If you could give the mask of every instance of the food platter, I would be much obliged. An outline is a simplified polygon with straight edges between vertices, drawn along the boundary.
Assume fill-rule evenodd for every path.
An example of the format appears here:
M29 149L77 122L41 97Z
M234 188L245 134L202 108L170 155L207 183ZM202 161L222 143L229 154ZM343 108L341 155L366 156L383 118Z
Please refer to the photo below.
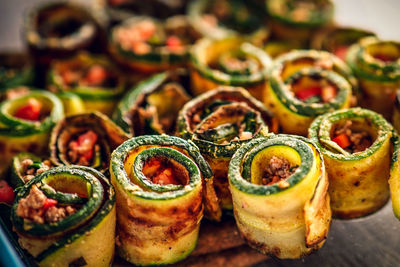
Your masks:
M16 136L3 137L2 172L16 152L32 152L43 156L38 159L33 156L28 166L13 158L9 175L5 179L15 188L16 200L11 208L0 202L0 262L10 266L50 265L61 261L57 253L72 246L84 251L96 246L97 232L104 231L97 253L84 256L64 256L70 266L99 265L103 256L115 267L139 265L202 266L393 266L400 264L400 246L398 213L399 147L397 132L379 116L358 108L346 110L356 106L371 107L391 121L398 77L399 51L393 49L398 43L381 43L370 31L356 32L357 38L348 42L343 55L341 43L320 41L333 39L335 26L330 26L331 6L323 4L321 18L301 25L303 31L293 32L293 21L280 18L282 10L266 7L274 23L269 29L252 27L260 21L249 19L251 23L233 27L239 34L257 29L242 39L230 36L217 40L211 38L197 41L195 47L188 48L200 35L180 40L176 28L168 38L158 33L172 30L143 16L118 24L120 13L113 9L108 15L116 27L105 36L102 22L93 8L94 20L87 23L86 12L70 15L89 24L86 35L79 32L83 48L91 52L108 51L113 62L68 50L71 42L47 49L29 34L27 39L37 72L33 75L30 68L23 68L23 83L43 86L51 92L25 92L15 97L5 94L3 124L12 129L18 120L39 121L51 116L45 127L17 126ZM382 163L375 167L369 163L367 172L352 167L362 182L350 180L350 193L344 198L333 187L336 163L329 162L327 154L356 154L355 161L371 155L376 151L383 154ZM283 215L288 204L302 206L297 216L290 212L280 223L300 244L280 241L281 231L257 232L267 224L274 225L274 212L280 213L279 206L264 208L281 198ZM30 60L25 53L1 53L0 64L20 68ZM89 218L77 235L61 236L63 222L70 229L80 226L63 219L78 218L86 209ZM187 21L178 20L184 31L197 31L195 19L206 19L197 9ZM129 34L131 29L137 31L154 27L155 39L138 41ZM21 202L44 195L44 203L38 217L27 212L34 207ZM379 186L369 172L390 174L391 201L385 175ZM13 137L25 136L38 135L38 140L26 145ZM99 71L108 77L97 87L90 84ZM76 80L68 80L72 72L82 67L88 72ZM275 152L279 157L280 171L286 170L284 176L273 170ZM287 51L307 48L322 48L335 54L330 60L328 53L311 50ZM315 35L308 29L327 22L328 26ZM40 98L40 112L26 113L36 105L29 101ZM56 65L60 47L64 47L70 61L60 58ZM301 204L294 204L296 197L288 197L285 190L292 187ZM44 138L49 138L51 158L39 152L48 148ZM188 229L186 242L178 233L185 225ZM321 120L326 124L317 134L312 131ZM92 142L90 150L78 150L85 141ZM375 187L369 193L364 184L367 178ZM86 180L86 190L81 187L74 176ZM271 236L272 244L264 244L264 234ZM45 249L35 250L35 243L44 242ZM354 207L346 207L346 201L361 202ZM383 90L382 97L373 90L374 86ZM61 106L65 108L67 119L62 119ZM273 41L265 44L271 29ZM161 200L164 206L148 207ZM34 239L42 230L45 238ZM127 87L131 88L125 96L121 92ZM348 179L345 173L337 171L343 179ZM234 65L237 58L246 64ZM248 208L253 203L266 206ZM96 7L103 5L105 1L96 1ZM332 122L329 113L339 117ZM90 76L93 65L99 68ZM331 184L328 197L328 173ZM49 208L60 212L51 215ZM269 160L265 170L262 161ZM343 114L333 109L346 109ZM165 213L168 223L161 221ZM240 86L245 89L236 89L228 86Z

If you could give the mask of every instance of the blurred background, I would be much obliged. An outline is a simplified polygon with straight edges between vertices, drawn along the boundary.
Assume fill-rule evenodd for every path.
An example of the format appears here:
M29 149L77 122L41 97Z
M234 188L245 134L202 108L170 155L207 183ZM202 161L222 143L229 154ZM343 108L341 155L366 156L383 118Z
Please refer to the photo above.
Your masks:
M343 25L350 26L355 26L367 29L377 33L383 39L400 40L400 0L386 0L382 1L376 0L334 0L336 11L335 17L337 22ZM23 42L21 36L21 27L23 19L27 9L46 0L0 0L0 8L1 12L0 21L0 51L14 51L23 49ZM94 0L83 0L79 1L89 3Z

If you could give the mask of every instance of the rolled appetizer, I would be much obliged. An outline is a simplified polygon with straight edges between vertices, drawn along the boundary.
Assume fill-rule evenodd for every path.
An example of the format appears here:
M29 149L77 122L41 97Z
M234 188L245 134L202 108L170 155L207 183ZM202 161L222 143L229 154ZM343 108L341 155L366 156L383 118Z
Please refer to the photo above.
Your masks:
M179 67L186 66L188 62L188 52L190 47L200 36L190 25L185 16L175 16L170 18L163 22L151 17L139 16L129 19L117 25L111 29L111 35L109 45L110 52L114 59L121 64L141 73L153 73Z
M186 71L178 70L180 71L173 71L157 74L136 85L126 94L118 105L112 117L115 122L126 132L135 136L150 134L160 134L164 133L174 135L176 128L176 121L178 113L185 103L190 100L189 91L188 76Z
M271 68L269 74L269 83L264 95L264 102L272 111L277 117L284 132L287 133L301 135L305 136L312 121L319 115L334 111L334 110L348 108L352 103L352 89L357 83L347 66L337 57L327 52L312 50L300 50L285 54L277 58Z
M270 25L272 33L275 38L282 39L299 41L305 44L309 42L312 35L315 31L323 27L329 26L332 22L334 7L332 1L328 0L270 0L266 2L266 6L267 12L270 17Z
M229 184L232 195L234 214L239 231L248 244L260 252L282 258L298 258L304 256L321 247L327 237L331 220L331 212L328 191L328 179L322 156L314 144L304 137L285 135L269 135L271 136L257 138L252 140L238 149L233 156L229 166Z
M8 88L12 88L20 86L30 86L34 82L34 78L35 74L34 69L31 65L26 63L26 58L18 54L14 55L7 56L0 56L1 65L0 63L0 93L3 93L4 90Z
M400 85L400 42L380 40L374 37L368 37L362 39L356 44L350 47L346 57L346 61L353 71L355 75L359 80L363 95L361 102L361 106L378 112L384 115L386 119L391 119L393 110L396 92Z
M189 255L196 245L200 223L203 216L203 204L202 199L204 194L206 211L214 215L217 220L220 215L216 197L212 187L212 172L195 145L180 138L163 135L150 135L132 138L121 145L113 152L110 167L111 181L116 190L117 198L117 253L126 260L136 265L153 265L170 264L181 260Z
M191 61L192 65L191 74L192 91L196 95L215 89L219 85L226 85L243 87L249 91L251 95L262 101L264 91L266 86L268 68L271 66L271 58L262 49L258 48L238 37L232 37L220 40L203 39L196 43L191 52Z
M341 218L354 218L364 216L374 212L379 209L387 202L389 195L389 187L388 182L392 156L392 147L393 128L382 116L370 110L357 108L338 111L320 116L313 122L309 130L309 137L320 149L324 157L329 179L329 192L331 199L331 206L334 216Z
M111 115L118 101L122 97L125 87L125 80L116 67L109 61L103 57L91 55L85 53L81 53L75 57L67 60L54 61L49 72L48 79L48 88L52 91L62 93L63 99L70 99L67 94L74 94L83 100L85 111L99 111L107 115Z
M64 167L55 168L43 172L32 179L19 190L11 210L11 220L18 237L18 243L31 255L38 266L111 266L114 254L116 216L115 207L115 193L109 181L100 173L92 168L78 166Z
M334 54L343 60L345 60L348 49L351 45L357 43L361 39L368 36L376 36L373 32L365 30L355 28L347 27L341 27L336 26L326 29L324 29L319 32L313 37L311 45L313 49L320 50L325 50Z
M266 15L263 9L258 8L255 4L249 1L239 0L233 0L229 1L225 0L195 0L190 3L188 7L188 17L194 28L202 34L202 35L212 39L223 39L233 35L241 35L258 46L260 46L269 38L269 30L266 26L265 19Z
M199 147L202 154L210 165L215 175L215 181L214 183L221 207L228 209L232 209L232 204L231 195L228 186L227 176L229 161L236 150L243 144L262 133L271 132L277 132L279 128L277 121L266 107L250 95L247 91L242 88L226 87L218 87L216 90L205 93L188 102L182 109L179 114L177 123L178 133L181 137L191 140Z
M10 163L13 156L20 152L31 152L40 155L46 154L48 150L48 143L51 129L64 115L62 102L51 92L36 90L38 91L31 91L27 93L8 100L3 101L0 105L0 169L4 169Z
M106 116L98 112L74 115L66 117L55 125L52 131L49 145L50 153L50 159L52 163L57 166L68 165L78 165L91 167L103 173L108 169L112 151L130 137L125 133Z

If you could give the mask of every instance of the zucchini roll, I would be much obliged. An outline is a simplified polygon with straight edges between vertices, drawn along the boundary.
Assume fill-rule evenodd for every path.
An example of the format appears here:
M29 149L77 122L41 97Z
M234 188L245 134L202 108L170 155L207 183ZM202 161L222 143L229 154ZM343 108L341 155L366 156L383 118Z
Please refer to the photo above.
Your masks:
M307 135L307 129L316 116L335 110L350 107L352 100L352 85L356 84L356 80L351 76L350 71L347 67L340 59L329 53L321 51L311 50L300 50L291 52L277 58L270 70L269 75L269 83L264 96L264 101L266 104L278 118L284 132L292 134Z
M54 165L58 166L65 165L78 165L91 167L104 173L108 169L112 151L130 137L125 133L106 116L98 112L74 115L66 117L58 123L52 130L49 147L50 151L50 159Z
M298 258L318 249L323 245L329 230L331 219L331 213L328 191L328 179L322 156L314 144L304 137L285 135L272 135L268 137L256 138L239 148L233 156L229 166L229 183L232 196L235 219L240 233L249 245L263 253L273 255L279 258Z
M243 87L247 89L251 95L262 101L264 91L266 86L267 76L267 69L271 64L271 58L261 49L256 47L249 43L245 42L241 39L236 37L231 37L221 40L203 39L195 44L192 50L191 57L192 62L191 79L193 93L196 95L215 89L218 85L226 85Z
M33 154L26 152L22 152L13 157L8 178L10 184L13 188L17 188L23 185L28 182L37 175L51 168L53 164L48 160L43 160L39 157Z
M257 46L261 46L269 37L269 30L266 26L265 19L266 15L263 9L257 8L256 4L242 0L195 0L190 3L188 7L188 17L194 28L202 34L202 35L212 39L223 39L233 35L240 35L244 36Z
M91 168L79 166L63 167L54 168L43 172L32 179L19 190L11 210L11 220L18 237L20 246L28 251L39 266L111 266L114 254L116 214L115 207L115 193L109 181L99 172Z
M117 251L122 258L136 265L157 265L174 263L189 255L196 245L200 223L203 213L202 195L205 195L205 209L217 219L220 215L215 194L212 187L212 172L208 165L202 157L197 147L192 143L179 138L165 135L148 135L133 138L125 142L113 152L110 167L111 181L116 190L117 198Z
M325 50L332 53L341 59L345 61L348 49L351 45L357 43L361 39L368 36L375 36L375 34L369 31L355 28L347 27L337 27L335 26L328 29L324 29L319 32L313 37L311 45L313 49L320 50Z
M334 7L332 2L329 0L308 0L304 1L292 0L270 0L266 2L266 8L270 18L270 25L273 36L279 39L294 40L307 44L315 30L326 26L332 23Z
M176 128L176 119L179 111L190 98L187 91L189 87L189 78L186 71L181 70L157 74L140 83L134 87L126 94L118 105L113 115L113 120L126 132L136 136L148 134L160 134L164 133L174 135Z
M356 44L350 47L346 57L347 62L359 80L363 95L361 102L361 106L378 112L384 115L385 119L390 119L392 115L396 92L400 85L400 42L388 41L382 41L374 37L368 37L362 39Z
M75 94L82 99L86 111L99 111L107 115L111 115L116 105L117 101L121 98L125 88L125 81L113 64L104 57L90 55L85 53L79 53L76 57L66 60L54 61L49 72L48 79L49 82L48 87L51 91L56 92ZM64 99L72 100L64 94Z
M313 122L309 130L309 137L320 148L325 160L326 166L330 181L329 192L331 199L331 205L334 216L341 218L351 218L360 217L374 212L380 208L387 202L389 195L389 188L388 181L392 155L391 148L391 139L393 135L393 128L381 115L369 110L358 108L354 108L335 112L320 116Z
M250 96L248 92L242 88L226 87L220 87L215 90L205 93L190 101L183 107L179 114L177 123L178 133L183 138L192 140L200 149L200 151L210 165L215 175L215 181L214 183L221 206L226 209L232 209L232 204L231 195L229 191L227 176L229 162L233 154L240 146L261 133L269 131L274 132L278 132L278 122L261 102Z
M48 150L48 142L51 129L63 116L63 107L61 101L51 92L39 91L31 91L27 93L8 100L3 101L0 105L0 168L3 168L9 164L13 156L20 152L31 152L40 155L44 155Z
M4 90L8 88L12 88L20 86L28 86L33 84L34 78L34 74L35 76L34 70L32 66L26 63L26 58L19 54L13 54L9 56L8 55L0 56L0 91L2 94Z
M115 60L123 65L145 74L146 73L153 73L179 67L186 66L188 61L188 51L191 46L200 36L191 26L188 22L186 16L174 16L162 22L152 17L138 16L129 19L115 26L111 30L111 35L109 45L109 49L111 54Z

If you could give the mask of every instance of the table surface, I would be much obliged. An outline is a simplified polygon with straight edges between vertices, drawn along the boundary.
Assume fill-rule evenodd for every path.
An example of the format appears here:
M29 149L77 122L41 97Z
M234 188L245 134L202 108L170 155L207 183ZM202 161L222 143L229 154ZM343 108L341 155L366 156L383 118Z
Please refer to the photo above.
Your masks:
M400 223L393 215L390 200L381 210L365 218L349 220L333 220L328 238L325 244L320 250L309 256L300 260L280 260L272 258L255 266L333 266L337 267L344 266L400 266ZM377 33L382 38L400 40L400 32L398 28L400 24L400 17L398 13L400 9L400 0L390 0L381 1L373 0L336 0L336 19L340 24L357 26L369 29ZM24 47L21 37L21 26L26 9L44 0L0 0L0 8L1 12L0 21L0 51L22 51Z

